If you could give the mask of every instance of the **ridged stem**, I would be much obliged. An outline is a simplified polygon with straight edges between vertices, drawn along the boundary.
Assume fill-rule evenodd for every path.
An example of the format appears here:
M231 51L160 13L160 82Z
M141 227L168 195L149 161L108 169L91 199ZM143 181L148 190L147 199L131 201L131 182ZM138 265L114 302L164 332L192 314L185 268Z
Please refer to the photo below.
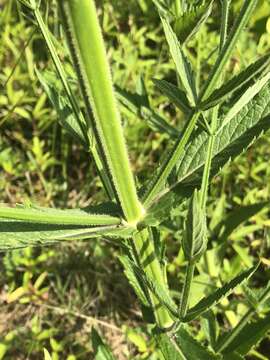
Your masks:
M93 0L58 0L62 13L65 27L68 34L69 45L72 49L73 58L84 98L88 112L93 111L94 117L93 128L98 145L104 155L104 160L110 172L113 186L116 191L116 196L122 208L126 221L135 227L137 223L144 215L144 210L138 198L132 173L122 129L120 116L118 111L104 44L94 2ZM161 285L165 286L160 265L155 253L155 249L147 230L145 230L134 235L134 244L142 269ZM158 326L164 328L169 327L174 323L167 310L153 295L152 300L155 315Z

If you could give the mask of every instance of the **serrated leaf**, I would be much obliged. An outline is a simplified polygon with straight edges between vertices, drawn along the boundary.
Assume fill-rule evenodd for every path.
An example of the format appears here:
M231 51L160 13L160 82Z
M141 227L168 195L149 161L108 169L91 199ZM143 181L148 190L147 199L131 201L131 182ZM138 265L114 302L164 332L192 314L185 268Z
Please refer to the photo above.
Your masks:
M197 190L195 190L191 199L185 225L185 230L183 238L182 245L185 257L189 262L194 262L198 260L202 255L206 249L207 243L207 235L206 218L205 211L201 208L200 199Z
M15 207L0 206L0 218L23 221L30 223L46 224L53 225L63 225L86 226L101 225L99 226L114 225L120 225L121 219L116 216L111 216L107 214L100 214L93 212L89 209L90 210L73 209L63 210L51 208L47 208L23 207Z
M199 30L201 26L207 19L211 13L212 10L213 0L211 0L202 5L195 6L189 10L185 11L180 17L175 20L174 27L177 36L182 44L190 40Z
M113 237L130 237L132 234L132 229L121 226L105 226L86 228L88 227L75 226L65 225L67 226L44 224L38 224L14 220L0 219L0 252L10 250L32 246L46 246L54 244L61 241L70 240L83 240L102 236Z
M119 259L121 263L124 268L124 272L130 284L134 290L139 299L142 303L145 306L149 306L149 301L147 297L137 276L137 275L134 270L133 265L130 259L126 256L120 256Z
M216 305L221 299L230 294L236 287L240 285L250 277L251 277L257 269L258 265L245 271L223 286L208 296L199 301L196 305L188 310L187 314L182 321L187 322L193 320Z
M248 67L219 88L214 91L210 97L201 104L201 108L207 109L216 105L226 99L230 95L241 87L242 87L256 77L261 75L265 69L266 69L270 62L270 55L268 54L258 59Z
M157 88L174 104L182 111L187 114L189 114L191 110L188 100L185 93L180 89L176 86L164 80L154 79L153 80L153 81Z
M229 358L229 354L234 351L244 356L265 337L267 333L270 329L270 313L264 318L246 325L234 340L230 344L224 351L224 352Z
M108 346L104 343L97 331L93 328L92 327L91 335L93 350L94 350L95 360L116 360Z
M164 286L158 283L158 282L151 278L152 277L148 274L146 275L138 266L131 261L129 261L129 266L131 266L134 274L136 274L137 278L143 283L145 287L151 291L157 298L169 311L174 317L178 317L178 312L177 307L173 300L170 296L168 290L169 289L164 289Z
M219 359L220 357L216 355L209 351L198 342L182 327L176 332L176 334L169 337L167 334L162 334L157 336L158 345L163 355L165 360L210 360Z
M214 145L211 176L214 176L226 163L240 154L257 138L264 132L270 128L270 84L267 84L248 104L244 106L238 114L227 124L223 123L224 116L221 116L218 122L216 140ZM156 224L166 218L169 210L178 205L186 196L190 196L194 188L201 183L202 172L206 156L209 135L204 132L195 132L187 146L184 153L178 163L177 168L177 175L156 197L148 209L148 217L145 218L145 222L150 221Z
M168 18L162 17L161 15L161 19L166 39L169 46L170 51L171 55L176 67L177 72L185 89L187 93L188 98L192 107L197 103L197 98L195 82L193 74L190 63L185 55L180 43L179 42L176 35L171 26L169 22Z

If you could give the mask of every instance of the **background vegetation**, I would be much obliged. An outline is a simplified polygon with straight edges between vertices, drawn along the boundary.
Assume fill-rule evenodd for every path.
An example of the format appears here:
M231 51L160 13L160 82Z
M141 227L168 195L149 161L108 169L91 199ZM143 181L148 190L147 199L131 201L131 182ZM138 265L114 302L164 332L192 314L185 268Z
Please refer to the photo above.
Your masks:
M66 243L50 248L29 248L0 255L0 359L42 359L44 346L50 351L53 359L89 359L92 355L90 336L91 327L95 326L104 335L118 359L158 359L154 346L148 339L148 330L141 321L139 306L134 295L125 278L113 248L104 246L107 241L98 239L87 242ZM35 69L50 70L53 65L41 35L30 17L15 0L1 0L0 5L0 132L0 201L12 204L33 202L42 206L73 207L82 207L99 202L104 196L94 166L90 159L59 125L56 114L38 80ZM167 118L169 122L179 128L183 126L181 114L154 88L151 78L165 78L173 81L175 76L158 16L150 0L104 0L99 2L100 17L113 71L114 83L131 91L140 90L142 77L150 96L151 107ZM191 305L198 301L198 294L234 276L245 266L251 266L261 259L262 264L253 281L255 287L261 287L268 282L270 271L269 251L270 241L269 208L265 208L246 222L232 230L228 237L228 247L221 263L216 264L214 250L208 251L207 262L195 278L192 294ZM268 161L270 153L270 137L266 133L244 156L240 156L233 164L228 164L211 186L209 220L213 238L216 224L226 216L234 213L238 206L259 203L269 200L270 190L270 169ZM151 173L157 163L168 138L157 131L146 116L138 117L123 108L124 126L132 163L139 182ZM261 0L251 22L250 31L244 34L229 66L231 75L236 74L255 58L270 51L270 1ZM213 14L189 48L194 60L193 66L198 66L198 57L202 65L197 81L204 81L213 57L208 56L216 47L220 15L216 6ZM178 251L177 223L175 237L167 236L164 228L169 260L168 273L172 284L180 282L185 264L182 251ZM42 1L42 13L52 32L59 41L58 54L63 60L68 56L60 29L56 1ZM225 325L234 326L247 308L241 288L235 297L223 300L219 308L225 315ZM251 359L270 359L270 339L266 339L251 352ZM194 322L194 328L203 342L203 333L199 329L204 325ZM236 12L241 1L234 1L233 6ZM71 69L66 64L66 71L72 75Z

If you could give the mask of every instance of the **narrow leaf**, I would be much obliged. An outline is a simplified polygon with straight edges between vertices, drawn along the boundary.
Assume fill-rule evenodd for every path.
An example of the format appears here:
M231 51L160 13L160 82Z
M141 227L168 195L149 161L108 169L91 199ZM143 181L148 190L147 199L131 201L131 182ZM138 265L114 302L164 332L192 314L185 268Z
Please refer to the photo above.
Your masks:
M249 66L239 74L235 76L230 80L212 93L210 97L202 103L201 108L206 109L214 106L223 101L230 95L241 87L248 83L256 77L260 76L263 72L268 66L270 62L270 55L267 54L256 61Z
M217 290L210 295L204 298L198 302L195 306L188 310L187 314L183 320L183 321L188 322L196 318L200 315L207 311L217 304L224 297L229 295L236 287L240 285L250 277L251 277L258 267L257 265L245 271L241 274L236 277L228 283L227 283Z
M176 334L170 337L166 334L162 334L157 337L158 345L163 355L165 360L210 360L219 359L220 357L216 355L209 351L198 342L182 326L177 332Z
M167 18L161 16L161 20L163 25L164 30L166 39L169 45L171 55L175 64L178 74L187 93L190 102L193 107L196 104L197 100L196 88L192 71L191 66L183 51L181 45L178 40L176 35L173 30Z
M174 26L175 32L181 43L188 42L199 30L201 26L207 19L211 13L212 10L213 0L205 2L207 3L197 6L195 6L191 9L186 11L179 17L175 21Z
M164 95L168 97L169 100L173 103L182 111L187 114L189 114L191 110L191 108L184 92L180 89L174 85L164 80L153 79L153 81L156 86Z
M247 355L252 348L257 345L261 340L265 338L270 329L270 313L262 319L260 319L254 322L254 321L246 325L238 335L231 343L224 352L229 357L230 353L235 351L241 355Z
M93 328L92 329L91 336L93 349L94 349L95 360L116 360L109 348L103 341L97 331Z

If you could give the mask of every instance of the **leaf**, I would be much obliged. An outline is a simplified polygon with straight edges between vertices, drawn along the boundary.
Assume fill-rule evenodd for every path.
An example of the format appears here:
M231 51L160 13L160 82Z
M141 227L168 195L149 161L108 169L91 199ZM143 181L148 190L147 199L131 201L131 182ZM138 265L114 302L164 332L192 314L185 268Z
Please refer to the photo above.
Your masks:
M77 119L69 102L66 96L63 96L63 91L59 81L54 73L47 71L43 74L36 69L36 73L40 82L44 89L53 106L57 112L59 119L60 124L66 129L68 133L75 137L87 150L89 147L89 142L85 134L78 123ZM83 117L81 122L84 122ZM80 113L78 116L82 116Z
M201 26L207 19L211 13L212 10L213 0L205 2L207 3L197 6L195 6L189 10L185 11L182 16L181 16L175 20L174 27L175 32L181 43L187 42L197 33Z
M270 55L268 54L260 58L245 69L219 88L214 91L210 97L203 102L200 106L203 109L207 109L216 105L226 99L230 95L241 87L242 87L256 77L262 74L263 72L268 66L270 62Z
M180 44L175 33L171 27L168 18L162 17L161 15L161 19L166 39L169 46L170 51L171 55L176 67L177 72L186 91L188 96L189 101L190 101L192 106L196 105L197 99L196 88L194 79L190 63L186 57Z
M194 262L198 260L202 255L206 249L207 243L207 237L206 216L205 211L201 208L200 199L197 190L195 190L191 199L188 212L185 226L185 230L182 243L185 259L190 262Z
M89 210L85 211L80 209L74 209L64 210L49 208L15 207L17 208L8 207L4 206L0 206L0 218L15 220L19 220L31 223L45 224L56 225L68 225L89 226L98 225L102 226L109 225L120 225L121 219L117 217L112 216L105 214L99 214L92 212Z
M214 145L211 176L214 176L226 163L240 154L257 138L264 132L270 128L270 84L267 84L248 104L244 106L238 114L227 124L223 123L224 116L220 117L217 128L216 140ZM208 140L209 136L204 132L195 132L178 162L177 169L177 174L155 198L147 209L148 215L144 220L156 224L164 219L168 217L168 212L174 207L179 205L184 198L191 195L195 187L201 184L202 173L207 151Z
M252 86L248 88L236 103L234 103L234 104L226 115L224 120L223 121L223 126L231 121L240 112L242 108L250 102L260 91L270 79L270 72L268 72L263 78L259 80Z
M182 321L187 322L193 320L216 305L222 298L229 295L236 287L240 285L250 277L258 269L258 265L245 271L236 277L208 296L199 301L195 306L188 310L187 314Z
M116 360L109 348L103 341L97 331L93 328L92 329L91 334L92 344L95 356L95 360Z
M133 265L131 261L128 257L129 256L120 256L119 259L121 263L124 268L124 272L130 284L134 290L139 299L142 303L145 306L149 306L149 301L146 295L145 294L142 286L144 286L140 283L140 279L137 276L136 272L134 270Z
M153 111L150 107L145 104L144 98L140 95L129 92L116 86L116 95L121 104L131 112L135 115L140 117L146 121L148 125L152 130L157 131L161 133L165 133L174 138L179 136L179 132L164 119L160 115Z
M166 334L162 334L157 336L157 342L160 349L163 355L165 360L210 360L219 359L219 357L206 349L198 342L182 327L176 333L170 337Z
M145 287L151 291L157 298L169 311L174 317L178 317L178 312L176 304L174 303L167 290L169 289L164 289L164 286L160 284L155 280L148 274L144 273L137 265L130 260L129 261L129 265L132 269L132 272L137 275L136 276L139 280L139 281L143 283Z
M44 360L52 360L52 359L48 351L44 348L43 350L44 352Z
M14 250L15 249L31 246L48 246L64 240L83 240L102 236L113 237L130 237L132 234L132 229L121 226L104 226L87 228L87 227L65 225L67 226L60 225L38 224L13 220L0 219L0 251Z
M156 86L164 95L168 97L168 99L172 101L180 110L187 114L189 114L191 110L188 100L184 92L180 89L174 85L164 80L153 79L153 81Z
M246 325L234 340L230 344L223 352L229 357L230 353L235 351L241 355L247 355L249 351L261 341L266 335L270 329L270 313L262 319L260 319L255 322L254 321Z
M264 209L269 207L269 202L260 202L262 203L258 203L246 206L238 207L224 219L219 223L218 223L213 231L215 232L213 233L219 234L218 239L219 242L222 242L226 240L233 232L239 225L248 220Z

